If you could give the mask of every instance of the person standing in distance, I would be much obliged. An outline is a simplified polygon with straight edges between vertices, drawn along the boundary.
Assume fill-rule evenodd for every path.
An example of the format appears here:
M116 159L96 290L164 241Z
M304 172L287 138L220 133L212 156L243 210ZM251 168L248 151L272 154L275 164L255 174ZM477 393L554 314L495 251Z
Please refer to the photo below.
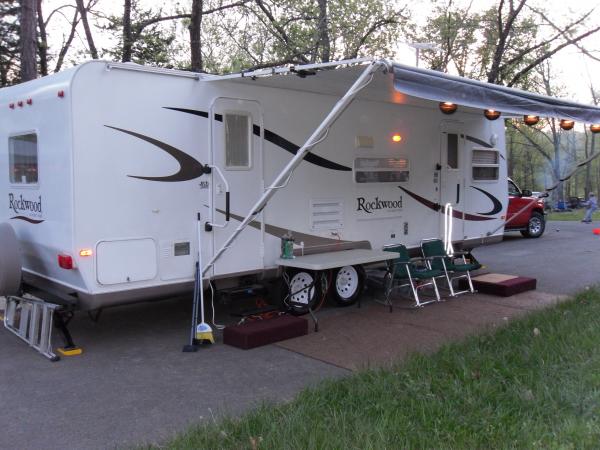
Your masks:
M597 208L597 200L594 193L592 192L589 194L586 212L582 222L587 223L591 223L592 219L592 216L594 212Z

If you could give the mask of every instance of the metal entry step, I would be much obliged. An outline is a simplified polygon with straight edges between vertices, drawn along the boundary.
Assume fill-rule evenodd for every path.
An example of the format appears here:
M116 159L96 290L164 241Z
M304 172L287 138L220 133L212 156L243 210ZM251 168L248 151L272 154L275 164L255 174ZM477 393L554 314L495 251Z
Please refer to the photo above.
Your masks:
M54 316L55 311L62 306L32 298L18 297L11 296L6 298L5 312L3 321L5 328L27 343L41 354L52 361L56 361L60 359L53 351L52 346L52 336Z

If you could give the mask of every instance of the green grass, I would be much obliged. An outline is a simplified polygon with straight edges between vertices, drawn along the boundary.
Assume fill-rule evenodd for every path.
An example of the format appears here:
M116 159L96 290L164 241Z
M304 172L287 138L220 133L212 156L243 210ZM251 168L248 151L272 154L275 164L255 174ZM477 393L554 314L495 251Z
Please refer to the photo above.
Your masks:
M302 392L290 404L264 405L238 419L227 418L208 425L195 427L165 445L168 449L392 449L415 448L447 449L466 448L598 448L600 441L600 291L591 289L556 307L535 313L501 328L494 333L471 337L463 342L447 345L431 356L415 355L403 364L391 369L368 370L340 380L328 381Z
M547 220L554 221L581 221L585 214L585 209L581 209L576 211L554 212L550 213L546 215ZM592 217L594 221L600 221L600 211L594 213Z

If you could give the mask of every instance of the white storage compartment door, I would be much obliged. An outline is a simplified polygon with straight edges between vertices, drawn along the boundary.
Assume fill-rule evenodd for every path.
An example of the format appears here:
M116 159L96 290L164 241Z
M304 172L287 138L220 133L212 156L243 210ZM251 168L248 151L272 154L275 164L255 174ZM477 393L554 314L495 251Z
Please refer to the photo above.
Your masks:
M96 248L96 263L97 279L100 284L107 285L144 281L154 279L157 275L157 252L156 245L153 239L147 238L142 239L103 241L99 242Z

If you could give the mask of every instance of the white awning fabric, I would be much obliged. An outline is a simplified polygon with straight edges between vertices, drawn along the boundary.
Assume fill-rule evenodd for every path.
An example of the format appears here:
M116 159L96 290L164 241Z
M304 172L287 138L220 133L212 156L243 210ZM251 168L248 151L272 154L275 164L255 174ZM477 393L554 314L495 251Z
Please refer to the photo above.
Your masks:
M398 91L411 96L441 102L450 102L469 107L484 109L494 109L508 114L523 115L533 115L566 119L587 123L600 123L600 108L567 101L552 97L536 94L517 89L487 83L451 75L445 73L393 63L394 81L394 87Z

